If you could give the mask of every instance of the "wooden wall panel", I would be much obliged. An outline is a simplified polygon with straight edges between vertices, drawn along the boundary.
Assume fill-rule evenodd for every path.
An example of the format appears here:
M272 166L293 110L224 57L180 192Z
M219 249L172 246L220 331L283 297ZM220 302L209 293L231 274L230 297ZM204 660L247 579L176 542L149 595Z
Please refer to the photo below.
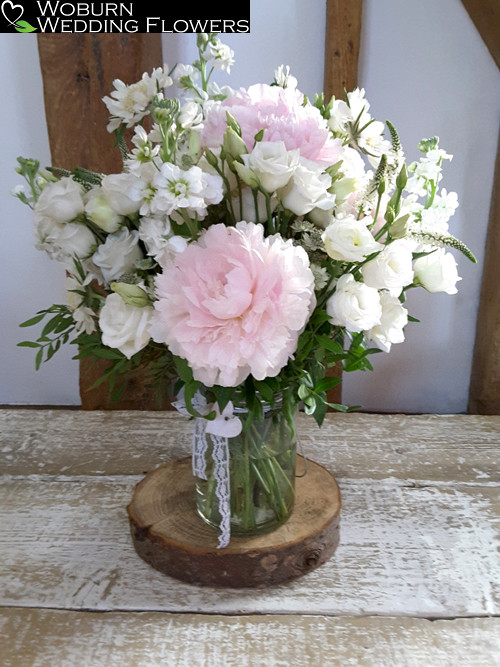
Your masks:
M461 0L464 6L498 67L500 67L500 2L497 0Z
M106 130L109 113L101 98L113 91L113 79L118 78L127 83L132 83L140 79L144 71L149 71L162 64L161 34L80 34L39 34L38 45L44 92L45 107L51 154L52 165L70 169L79 166L106 173L121 172L122 164L120 152L114 145L114 136ZM84 359L80 363L80 392L83 409L153 409L157 408L152 392L145 388L141 372L126 377L127 387L122 399L111 403L107 382L92 390L88 389L102 373L106 366L105 362L95 362Z
M359 53L361 37L362 0L327 0L326 9L325 51L324 70L324 86L325 98L329 99L333 94L336 98L344 98L344 89L350 91L357 87Z
M500 184L500 142L497 148L497 155L484 262L480 303L478 313L472 372L471 376L468 411L472 413L500 415L500 292L499 288L500 282L500 217L499 193ZM496 0L461 0L464 6L495 62L500 68L500 3Z
M476 336L470 387L468 411L474 414L500 414L500 261L500 204L499 200L500 178L500 142L497 149L497 155L489 224L486 245L480 302L477 319Z
M324 70L324 89L325 100L329 100L332 95L343 100L345 91L349 92L357 87L359 54L361 37L362 0L327 0L326 7ZM342 393L341 384L328 392L328 401L334 403L342 403ZM329 371L328 375L342 378L342 368L338 363L337 366Z

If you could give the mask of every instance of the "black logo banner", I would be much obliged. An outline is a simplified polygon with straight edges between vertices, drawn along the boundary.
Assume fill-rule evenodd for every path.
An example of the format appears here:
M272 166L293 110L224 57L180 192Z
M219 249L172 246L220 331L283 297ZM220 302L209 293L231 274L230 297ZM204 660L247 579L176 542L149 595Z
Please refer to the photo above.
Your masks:
M0 32L37 33L232 33L250 33L250 0L234 2L209 2L195 10L192 2L181 8L147 0L134 0L122 2L96 2L90 1L68 2L64 0L1 0L0 5Z

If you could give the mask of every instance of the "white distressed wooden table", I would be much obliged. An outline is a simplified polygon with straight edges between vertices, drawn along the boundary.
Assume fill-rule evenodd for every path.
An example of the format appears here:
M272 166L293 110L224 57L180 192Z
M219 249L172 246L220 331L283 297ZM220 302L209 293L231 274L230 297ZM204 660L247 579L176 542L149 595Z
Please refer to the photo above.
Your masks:
M126 510L134 486L149 470L170 459L190 452L190 424L177 413L61 410L57 409L0 409L0 667L140 667L147 666L226 667L327 667L337 665L380 667L496 666L500 664L499 448L500 444L500 417L415 415L330 414L320 431L306 415L299 416L299 431L304 455L324 465L335 474L343 496L340 546L330 562L289 584L263 590L198 588L164 576L139 559L132 546Z

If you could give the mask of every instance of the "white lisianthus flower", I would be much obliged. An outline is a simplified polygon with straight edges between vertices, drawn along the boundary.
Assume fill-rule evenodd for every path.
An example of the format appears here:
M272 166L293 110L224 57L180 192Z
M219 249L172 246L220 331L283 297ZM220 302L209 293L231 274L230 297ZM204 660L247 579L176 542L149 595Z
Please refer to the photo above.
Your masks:
M75 256L82 259L89 257L92 253L96 243L95 235L83 224L79 223L68 223L61 226L58 237L57 242L64 256L69 259Z
M83 198L84 190L82 186L70 177L63 177L57 181L46 184L34 206L34 218L36 223L37 218L50 218L59 223L65 223L73 220L83 213L84 207L84 203Z
M349 331L357 333L371 329L381 321L382 309L378 290L357 281L352 274L344 274L338 279L334 294L328 299L326 308L331 324L344 327Z
M79 259L84 259L91 255L96 244L96 240L92 232L83 224L75 222L63 223L58 223L52 218L36 216L35 225L36 248L44 251L54 260L70 264L75 256Z
M313 208L307 215L308 220L315 224L318 227L325 229L334 222L334 207L327 209Z
M99 324L102 334L102 340L103 344L119 350L129 359L147 345L150 339L149 326L154 309L150 306L138 307L127 305L119 294L113 293L107 297L99 315Z
M363 220L358 220L353 216L346 216L345 218L334 220L325 230L322 235L322 239L324 243L326 252L331 258L339 261L352 262L359 262L372 253L383 251L384 246L376 241Z
M223 182L220 176L202 171L201 167L195 166L185 170L171 163L164 163L154 179L154 185L156 192L151 202L150 207L152 214L159 216L168 215L179 209L187 209L189 214L195 213L201 218L206 215L206 209L209 204L219 203L223 196Z
M365 337L378 348L385 352L389 352L392 344L402 343L404 340L404 328L408 322L408 312L402 305L397 297L391 296L388 292L382 291L380 294L380 300L382 311L380 324L374 326L369 331L365 332Z
M414 274L412 260L413 259L411 246L405 239L396 240L386 246L376 257L365 264L361 268L361 272L365 283L369 286L378 289L388 289L393 296L399 296L403 288L413 282Z
M134 174L126 172L115 174L111 174L104 176L101 182L102 192L111 207L118 215L125 216L133 215L139 210L141 203L141 182Z
M458 276L457 265L455 259L451 253L446 252L444 248L440 248L435 251L423 257L418 258L414 263L415 282L421 285L428 291L432 293L443 292L450 294L457 293L456 283L462 279Z
M123 217L117 213L111 206L103 191L102 187L94 187L85 194L85 213L90 220L100 228L109 233L116 232L120 227L123 221Z
M328 190L331 185L331 177L322 171L311 163L302 162L296 167L292 176L287 185L278 191L278 195L284 207L297 215L304 215L316 208L327 210L332 208L335 203L335 196L331 194Z
M272 193L286 185L292 176L299 163L299 149L288 151L283 141L262 141L257 143L252 152L241 156L246 167L252 170L257 177L260 185L268 192Z
M136 261L143 259L143 253L138 245L139 233L135 230L131 232L126 228L122 228L119 232L108 235L105 242L99 247L92 257L94 264L100 268L104 279L108 283L114 280L118 280L123 274L133 271Z

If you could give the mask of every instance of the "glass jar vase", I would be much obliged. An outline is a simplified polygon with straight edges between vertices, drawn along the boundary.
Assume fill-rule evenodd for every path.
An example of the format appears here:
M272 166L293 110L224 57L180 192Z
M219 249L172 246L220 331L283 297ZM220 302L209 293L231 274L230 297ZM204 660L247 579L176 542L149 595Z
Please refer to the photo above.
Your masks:
M231 535L238 537L257 535L272 531L288 519L293 509L295 496L296 438L295 423L296 409L284 411L281 397L277 397L272 404L264 404L262 418L257 420L250 415L246 406L240 403L234 407L234 414L242 421L242 429L239 436L228 438L229 498ZM214 437L206 433L207 447L205 455L206 479L196 478L197 511L204 521L214 527L219 527L221 520L219 500L216 493L217 480L214 474Z

